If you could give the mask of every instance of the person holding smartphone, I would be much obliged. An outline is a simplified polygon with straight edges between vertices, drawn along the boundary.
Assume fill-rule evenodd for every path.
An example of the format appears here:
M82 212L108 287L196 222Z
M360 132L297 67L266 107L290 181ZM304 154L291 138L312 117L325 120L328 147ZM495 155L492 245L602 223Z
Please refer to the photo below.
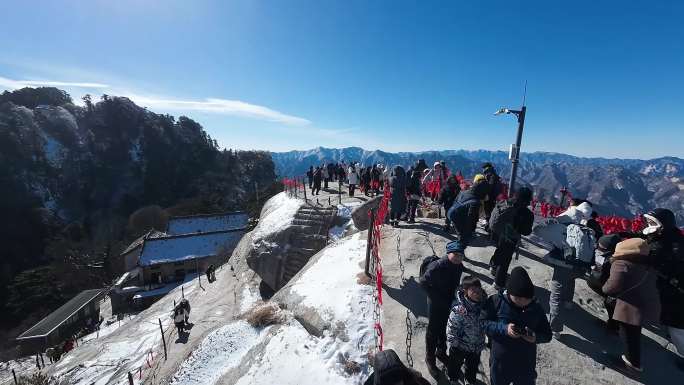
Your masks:
M491 342L490 365L490 379L492 385L530 385L535 383L537 375L536 368L537 344L551 342L552 334L551 328L542 308L534 298L534 286L525 269L521 267L515 267L511 272L505 291L494 294L487 299L484 308L483 327Z

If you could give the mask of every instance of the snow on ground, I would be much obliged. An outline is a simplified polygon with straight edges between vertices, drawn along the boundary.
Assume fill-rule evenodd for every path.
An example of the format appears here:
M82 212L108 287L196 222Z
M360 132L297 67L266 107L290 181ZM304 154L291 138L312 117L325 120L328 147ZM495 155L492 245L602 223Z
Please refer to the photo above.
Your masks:
M351 219L351 214L354 209L362 204L362 202L360 201L356 201L352 202L347 202L340 204L337 205L337 210L338 208L337 215L340 217Z
M266 338L268 328L258 329L253 327L244 321L237 321L217 329L209 334L185 362L181 366L171 381L171 385L208 385L216 383L219 378L230 370L239 365L241 360L247 352Z
M298 210L305 203L301 200L288 197L285 192L281 192L270 199L268 205L276 208L269 213L265 217L261 218L257 226L251 234L253 240L260 240L282 229L291 224Z
M359 299L370 298L372 294L371 286L357 284L357 275L361 272L360 263L365 261L366 240L361 239L361 234L357 233L323 250L323 254L316 263L307 270L292 286L292 290L303 297L302 304L309 307L314 308L328 315L328 321L334 320L345 320L354 317L355 300Z
M71 383L104 384L108 383L117 375L120 368L124 363L130 368L136 368L143 365L150 349L159 345L161 340L159 329L158 319L161 319L164 329L171 327L170 311L155 314L136 323L135 336L112 341L101 344L97 355L77 366L71 367L69 358L72 352L66 354L55 366L55 375L58 376L68 372Z
M121 320L120 321L115 318L103 321L102 325L99 330L84 336L80 341L80 343L86 343L90 341L105 337L115 331L120 327L126 325L133 317L129 317Z
M25 357L15 360L4 362L0 362L0 384L14 384L13 379L12 371L13 369L18 377L23 376L29 376L32 372L36 371L36 364L35 357L31 356L29 357Z
M354 208L360 206L362 202L345 202L347 203L337 204L337 216L348 220L344 224L332 227L329 231L329 239L334 243L338 241L343 238L345 234L349 233L353 230L354 226L353 222L351 219L351 214Z
M249 284L245 284L243 288L240 306L240 313L242 314L246 312L250 309L261 299L259 293L251 288Z
M335 385L360 384L361 375L349 376L343 374L338 341L329 336L320 339L313 337L296 321L293 320L286 324L270 339L268 344L263 348L263 354L257 362L251 366L248 372L236 382L236 385L318 385L322 384Z
M373 340L372 303L372 287L357 283L357 276L362 270L359 263L365 259L365 242L358 233L324 249L319 259L303 273L291 287L293 292L302 297L302 304L315 309L328 321L334 325L344 324L344 331L336 330L334 335L329 331L325 331L322 338L313 337L297 322L292 320L282 326L263 349L263 353L237 383L241 385L252 384L296 384L301 385L336 384L343 385L360 383L363 376L367 375L368 369L366 357ZM344 374L344 366L349 360L360 364L361 372L355 375Z

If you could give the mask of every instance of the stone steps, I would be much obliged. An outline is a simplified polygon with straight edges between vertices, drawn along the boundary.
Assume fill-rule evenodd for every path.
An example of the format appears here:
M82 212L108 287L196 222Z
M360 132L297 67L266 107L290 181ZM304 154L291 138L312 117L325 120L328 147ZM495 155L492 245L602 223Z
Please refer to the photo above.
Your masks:
M323 227L327 225L330 221L324 218L318 219L301 219L296 217L293 221L293 225L297 225L315 227Z

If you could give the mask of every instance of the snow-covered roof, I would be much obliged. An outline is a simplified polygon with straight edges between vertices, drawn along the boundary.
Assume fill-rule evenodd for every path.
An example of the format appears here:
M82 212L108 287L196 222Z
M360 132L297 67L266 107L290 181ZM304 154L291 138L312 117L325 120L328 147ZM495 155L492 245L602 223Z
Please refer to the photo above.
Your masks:
M243 212L230 212L232 213L211 214L195 215L191 216L175 217L170 218L168 223L166 232L170 235L176 235L194 233L201 233L241 229L247 228L249 218L247 214Z
M42 338L48 335L81 309L100 296L102 289L92 289L83 291L44 318L32 327L17 337L17 340L35 338Z
M137 299L150 297L154 297L168 294L172 290L179 286L187 283L193 280L197 277L197 274L188 274L183 281L170 283L158 288L144 291L140 291L133 296L133 299Z
M178 262L190 259L200 258L218 255L221 252L231 252L236 246L245 232L243 228L238 230L222 231L207 233L177 235L145 240L138 263L141 266L147 266L164 263L173 262Z
M137 248L141 246L146 239L163 237L168 235L166 233L157 231L156 230L152 230L138 238L131 243L125 250L121 252L121 256L127 254Z

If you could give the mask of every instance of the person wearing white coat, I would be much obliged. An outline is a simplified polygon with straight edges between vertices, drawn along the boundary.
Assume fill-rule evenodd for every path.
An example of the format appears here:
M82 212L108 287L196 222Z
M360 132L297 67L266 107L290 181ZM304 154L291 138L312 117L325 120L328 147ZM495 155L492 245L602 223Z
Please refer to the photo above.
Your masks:
M353 197L354 196L354 192L360 180L359 175L353 163L349 168L348 170L349 192L349 196Z

